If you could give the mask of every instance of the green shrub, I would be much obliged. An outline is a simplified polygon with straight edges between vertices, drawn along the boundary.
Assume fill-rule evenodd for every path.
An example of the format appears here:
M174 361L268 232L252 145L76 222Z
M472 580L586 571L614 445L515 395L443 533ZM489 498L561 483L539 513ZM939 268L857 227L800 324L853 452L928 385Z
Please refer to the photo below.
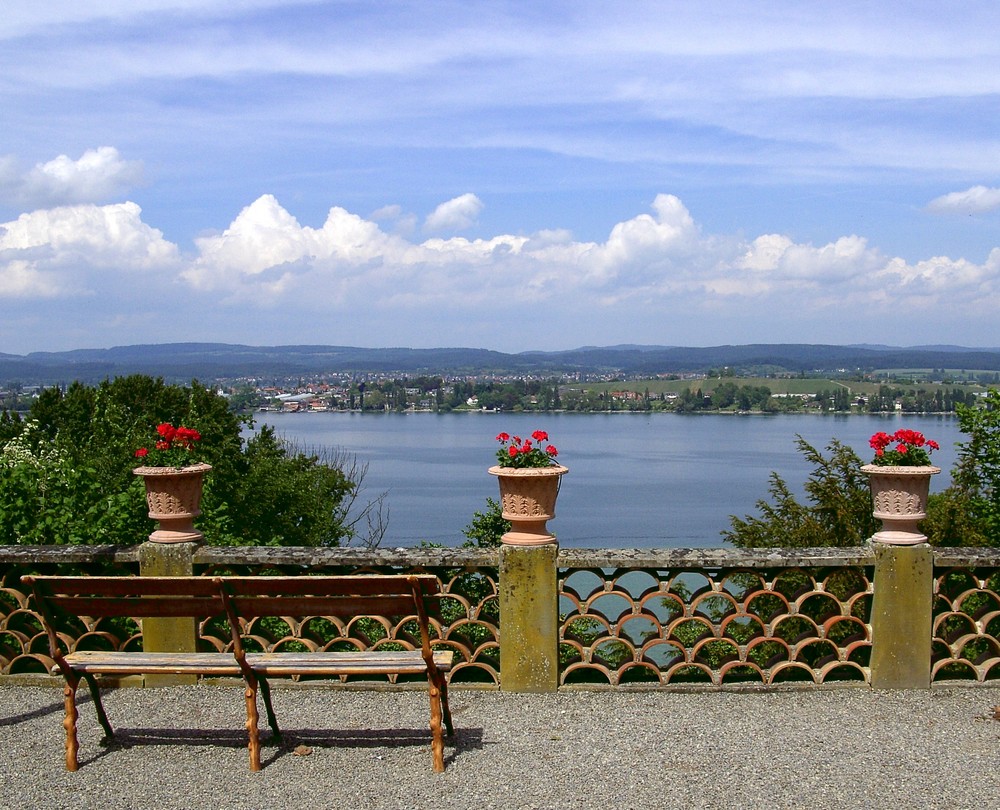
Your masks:
M158 423L169 422L195 428L203 435L198 450L213 469L207 476L198 525L207 543L217 545L278 545L333 546L356 540L376 544L381 536L380 501L353 511L364 471L347 458L332 458L301 452L283 442L267 426L248 440L241 434L250 421L233 413L226 398L193 381L190 386L170 385L142 374L106 380L95 388L73 383L64 391L55 387L42 392L24 419L5 412L0 419L0 544L140 544L154 527L148 517L142 481L133 474L135 449L147 444ZM369 532L358 529L367 519Z

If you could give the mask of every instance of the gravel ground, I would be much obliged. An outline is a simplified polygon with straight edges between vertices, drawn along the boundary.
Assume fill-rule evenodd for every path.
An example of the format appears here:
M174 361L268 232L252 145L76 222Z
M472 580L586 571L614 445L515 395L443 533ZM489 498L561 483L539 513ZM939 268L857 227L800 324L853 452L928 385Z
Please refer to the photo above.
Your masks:
M251 774L245 748L242 687L206 685L108 691L104 703L121 739L105 748L89 699L81 700L79 772L64 771L61 692L56 688L0 685L0 808L94 808L124 810L311 808L608 808L981 808L994 806L1000 791L1000 722L992 716L1000 701L1000 686L886 693L864 689L772 693L612 691L534 695L453 689L451 699L457 734L446 744L446 773L432 773L426 692L275 687L275 706L287 740L263 749L264 770Z

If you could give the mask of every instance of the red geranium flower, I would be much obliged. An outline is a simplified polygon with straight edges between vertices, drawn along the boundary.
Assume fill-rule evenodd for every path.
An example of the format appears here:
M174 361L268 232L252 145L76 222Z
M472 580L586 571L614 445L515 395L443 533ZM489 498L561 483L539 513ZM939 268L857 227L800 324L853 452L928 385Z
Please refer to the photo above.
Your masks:
M902 428L891 435L880 431L871 436L869 443L876 453L872 464L880 466L927 466L931 464L929 453L940 448L938 443L932 440L928 440L918 431ZM889 445L895 442L895 447L889 449Z
M135 451L134 456L143 460L143 466L168 467L185 467L198 463L199 459L195 455L195 444L203 438L198 430L182 426L176 427L169 423L162 423L156 426L157 438L151 448L143 447Z
M555 458L558 454L556 447L551 444L545 445L549 437L547 432L540 430L531 432L531 439L525 439L502 432L497 435L496 440L502 444L496 454L499 466L510 468L535 468L556 466Z

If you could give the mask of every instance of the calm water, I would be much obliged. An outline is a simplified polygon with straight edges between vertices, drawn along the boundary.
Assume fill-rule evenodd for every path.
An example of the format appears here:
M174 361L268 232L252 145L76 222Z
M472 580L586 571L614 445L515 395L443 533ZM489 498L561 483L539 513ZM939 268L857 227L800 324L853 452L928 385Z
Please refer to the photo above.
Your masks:
M475 512L484 508L487 497L498 497L497 482L485 470L494 462L495 436L500 431L526 436L536 429L546 430L570 473L563 477L556 517L548 525L566 547L701 547L722 545L720 532L730 526L728 516L755 513L756 500L766 497L770 472L778 471L798 496L810 469L794 446L797 433L819 449L835 438L852 447L866 461L870 456L867 439L878 430L890 432L904 426L921 431L942 445L932 458L944 471L932 480L932 492L946 487L956 455L954 444L964 438L954 417L928 416L593 414L368 414L332 413L256 414L257 424L271 424L280 435L309 451L322 447L347 451L369 466L362 498L386 492L389 521L383 547L412 546L424 540L457 546L465 540L462 531Z

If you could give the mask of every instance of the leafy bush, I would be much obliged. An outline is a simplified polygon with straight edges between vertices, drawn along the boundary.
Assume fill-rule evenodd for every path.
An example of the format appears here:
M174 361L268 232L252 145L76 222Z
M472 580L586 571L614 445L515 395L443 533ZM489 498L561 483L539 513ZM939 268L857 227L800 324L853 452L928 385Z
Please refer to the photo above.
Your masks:
M959 446L959 458L953 474L954 487L967 504L971 515L982 535L989 545L1000 545L1000 391L993 389L987 393L982 407L960 406L958 410L959 423L963 432L969 435L969 440Z
M863 463L853 450L835 439L826 447L831 455L825 456L801 437L796 436L797 447L814 467L804 487L810 504L800 504L778 473L771 472L769 492L773 501L759 500L757 504L761 516L730 517L732 529L722 533L725 540L743 548L762 547L785 547L858 546L880 528L873 516L868 478L860 469Z
M761 514L730 518L732 529L722 533L725 540L743 548L768 547L858 546L881 528L873 516L868 478L860 470L863 461L849 448L833 439L827 449L831 454L827 458L799 436L797 442L799 448L814 468L805 486L809 504L799 503L778 473L772 473L769 488L770 499L756 502ZM927 518L920 525L932 546L1000 546L1000 391L990 389L981 407L958 406L959 424L969 441L959 443L959 459L952 473L952 486L942 492L930 495L927 506Z
M193 381L189 387L170 385L142 374L105 381L95 388L73 383L67 390L47 389L39 396L25 419L6 413L0 417L0 544L134 544L143 541L153 527L147 515L143 482L131 472L137 464L134 454L161 422L182 423L201 432L200 453L214 469L206 476L202 512L197 524L208 543L219 545L336 545L356 539L377 543L381 526L379 500L350 515L365 471L344 458L329 459L291 449L267 427L246 441L241 433L250 420L234 415L224 397ZM370 531L359 539L361 520L368 520Z
M463 534L469 539L462 545L466 547L492 548L501 545L501 536L512 529L510 522L502 517L502 508L499 502L492 498L487 498L486 510L474 512L472 520L463 530Z

